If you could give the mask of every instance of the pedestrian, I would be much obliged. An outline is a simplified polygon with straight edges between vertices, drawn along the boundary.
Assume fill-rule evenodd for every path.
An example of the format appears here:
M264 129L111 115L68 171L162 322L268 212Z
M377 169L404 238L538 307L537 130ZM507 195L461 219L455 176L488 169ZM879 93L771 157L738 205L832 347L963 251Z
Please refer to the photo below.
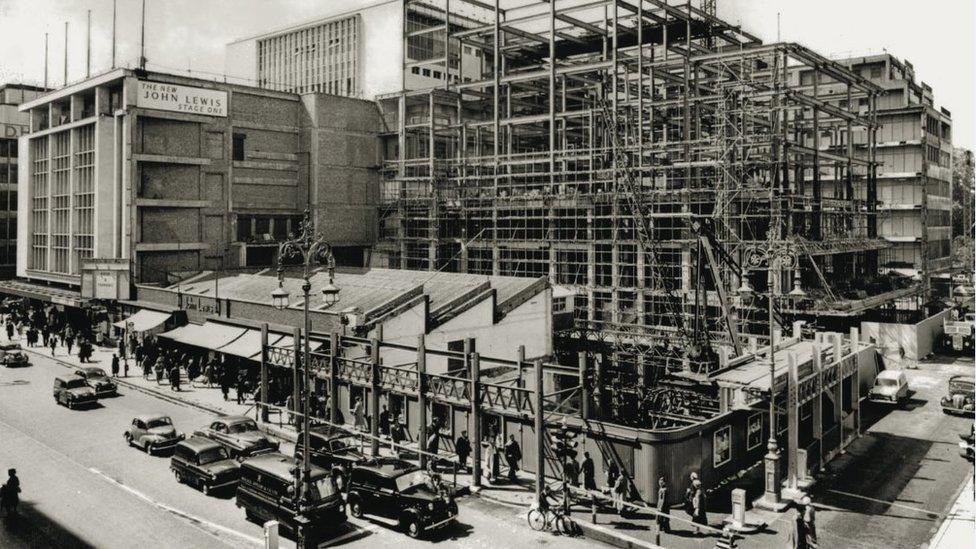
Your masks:
M125 343L125 339L124 335L119 337L117 344L118 350L119 357L126 358L127 356Z
M390 433L390 413L385 405L384 405L379 415L379 423L378 427L381 435L384 436L388 436Z
M698 476L696 472L691 472L689 478L689 482L684 495L683 505L685 510L689 516L693 516L694 512L693 507L694 483L698 480Z
M111 371L113 377L117 377L119 370L119 358L117 354L113 353L111 363Z
M482 444L485 448L485 460L484 473L489 483L493 483L497 481L499 473L499 463L498 440L496 436L489 435Z
M6 331L8 340L12 340L14 330L14 326L13 323L8 320L6 323Z
M66 347L68 355L70 356L74 343L74 339L70 332L66 332L64 340L64 343Z
M575 455L569 457L564 463L564 481L568 482L572 487L579 487L579 478L580 468Z
M220 382L220 386L224 401L227 401L229 393L231 383L230 374L228 370L222 368L220 375L219 373Z
M692 519L693 523L705 526L709 525L708 524L706 512L706 499L704 489L700 480L696 479L693 483L692 507L693 509Z
M658 513L656 516L656 521L660 532L666 533L670 532L670 507L668 503L668 489L663 476L658 479L657 505L656 506Z
M807 538L806 525L803 518L803 513L799 510L795 509L791 511L791 527L789 533L789 547L792 549L808 549L807 542Z
M398 459L400 456L400 445L405 438L404 428L399 415L396 416L391 427L391 437L393 445L393 450Z
M354 425L357 430L365 431L368 430L368 426L366 422L364 406L361 397L356 397L353 408L352 408L351 412L354 418Z
M173 365L168 372L168 378L170 383L170 387L171 391L179 391L179 371L177 365Z
M52 333L49 337L48 341L52 356L55 356L55 350L57 343L57 336L53 334Z
M816 513L809 496L804 496L801 501L803 508L803 521L805 529L806 546L810 549L816 549L818 544L815 520L816 518Z
M237 404L242 405L246 401L247 385L246 375L245 371L241 370L238 374L236 385L236 396Z
M623 475L618 475L612 490L612 496L616 512L623 517L626 507L626 499L628 488L627 478Z
M508 479L514 483L517 479L516 475L519 468L519 463L522 458L522 453L519 445L516 441L514 435L510 433L509 440L505 447L505 456L509 468L508 475Z
M609 456L610 458L606 466L607 492L613 492L617 479L620 475L619 467L616 462L613 456Z
M432 422L427 431L428 437L424 449L427 453L431 454L430 459L430 465L431 469L436 468L436 461L438 460L440 435L439 430L438 423Z
M165 365L165 360L163 356L158 357L154 368L155 372L156 380L157 384L161 385L163 379L166 366Z
M597 490L595 479L595 464L588 451L584 451L584 458L581 466L584 482L584 489L588 491L593 491Z
M462 432L455 442L455 451L457 455L458 463L458 468L465 472L468 468L467 463L468 457L471 452L471 445L469 440L467 431L462 431Z
M134 359L137 364L141 364L144 356L144 351L142 345L139 344L138 341L134 341L132 346L134 350Z
M141 364L143 371L143 378L147 380L150 378L152 367L152 357L147 355L143 359Z
M42 340L43 344L44 347L48 346L48 341L50 333L48 328L47 325L43 325L41 329Z

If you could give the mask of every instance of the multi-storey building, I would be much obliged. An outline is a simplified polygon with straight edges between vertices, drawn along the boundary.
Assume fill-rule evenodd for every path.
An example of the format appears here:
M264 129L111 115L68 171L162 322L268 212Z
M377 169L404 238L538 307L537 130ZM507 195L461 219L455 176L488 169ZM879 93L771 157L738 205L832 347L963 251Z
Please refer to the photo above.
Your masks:
M912 64L887 54L845 59L838 62L884 89L878 100L878 208L883 213L879 222L879 235L892 245L881 254L880 268L917 278L923 282L926 288L937 287L947 288L951 259L952 118L948 109L935 107L932 87L917 80Z
M37 96L45 90L35 86L16 84L0 85L0 278L10 278L15 274L17 229L17 210L18 138L28 131L29 116L18 111L18 105Z
M297 94L128 69L118 69L21 103L19 109L29 117L29 129L20 139L17 275L27 281L72 289L79 298L129 299L131 282L166 282L173 274L271 265L277 253L276 241L296 231L304 209L311 208L320 232L332 243L339 262L362 266L375 236L377 181L376 133L378 114L373 103L318 94ZM21 284L13 293L43 298L43 286L33 292Z

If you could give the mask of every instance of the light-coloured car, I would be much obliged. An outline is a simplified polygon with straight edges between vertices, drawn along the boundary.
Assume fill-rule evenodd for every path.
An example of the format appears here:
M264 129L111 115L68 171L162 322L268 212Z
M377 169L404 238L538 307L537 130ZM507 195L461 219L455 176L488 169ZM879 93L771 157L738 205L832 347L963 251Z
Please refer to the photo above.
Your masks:
M71 409L75 408L82 405L93 405L98 401L94 390L87 386L84 379L74 375L69 375L56 376L53 386L53 396L57 404L62 404Z
M172 448L178 443L185 438L184 434L177 431L169 417L161 414L148 414L134 417L124 436L127 444L138 447L150 454L158 451Z
M193 435L205 437L212 440L226 448L231 457L242 458L278 450L279 444L259 429L257 424L253 419L242 416L227 416L213 420L208 426L196 431Z
M876 378L874 385L870 390L868 396L869 400L875 402L891 404L903 404L908 400L909 394L909 388L907 378L904 372L900 370L885 370L880 372Z
M97 367L84 367L76 370L75 375L84 379L87 385L93 389L99 398L106 396L117 394L117 385L108 376L105 371Z

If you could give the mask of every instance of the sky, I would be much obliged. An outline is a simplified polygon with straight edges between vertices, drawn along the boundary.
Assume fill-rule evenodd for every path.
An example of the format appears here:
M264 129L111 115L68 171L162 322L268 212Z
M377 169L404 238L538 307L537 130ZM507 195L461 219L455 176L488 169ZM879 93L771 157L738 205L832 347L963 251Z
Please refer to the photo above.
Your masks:
M913 63L918 78L932 86L937 104L953 112L955 145L972 149L976 143L976 0L717 0L719 16L768 42L778 39L799 43L828 56L856 56L887 52ZM353 9L379 0L147 0L146 55L149 69L211 77L224 73L224 45L230 41L336 12L340 6ZM92 25L91 75L111 68L112 0L0 0L0 82L42 83L44 78L44 33L49 33L49 85L60 86L64 81L64 22L68 20L68 83L86 77L86 12L91 9ZM117 65L136 65L139 54L141 0L117 0Z

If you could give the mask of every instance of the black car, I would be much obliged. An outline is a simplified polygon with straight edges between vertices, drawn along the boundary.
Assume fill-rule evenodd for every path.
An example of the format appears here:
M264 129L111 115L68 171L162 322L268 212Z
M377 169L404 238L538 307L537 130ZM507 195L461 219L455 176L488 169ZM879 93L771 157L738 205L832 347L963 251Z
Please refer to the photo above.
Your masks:
M246 517L253 522L263 523L272 520L278 521L284 530L294 535L302 534L313 538L327 530L334 529L346 522L343 500L329 472L314 466L311 467L309 478L310 486L306 501L301 503L297 501L294 484L294 470L301 464L291 457L276 452L263 454L245 459L240 466L240 479L236 494L236 505L245 510ZM299 505L306 507L304 513L299 512Z
M178 482L185 483L198 488L205 494L209 494L215 490L236 485L240 478L239 462L231 457L225 448L219 444L206 438L194 436L180 442L176 445L170 467L174 473Z
M0 344L0 365L7 367L21 367L30 365L29 361L20 344L16 343L7 343L5 344Z
M425 471L406 461L394 460L384 460L373 464L354 467L350 476L347 503L351 514L358 518L368 513L397 521L402 529L411 537L416 538L429 531L451 524L458 516L458 507L453 498Z
M309 430L309 447L310 461L315 465L331 472L340 491L346 487L350 473L355 466L365 464L369 458L361 451L358 439L345 431L327 426L318 426ZM295 448L295 457L300 459L303 447L302 436L299 435Z

